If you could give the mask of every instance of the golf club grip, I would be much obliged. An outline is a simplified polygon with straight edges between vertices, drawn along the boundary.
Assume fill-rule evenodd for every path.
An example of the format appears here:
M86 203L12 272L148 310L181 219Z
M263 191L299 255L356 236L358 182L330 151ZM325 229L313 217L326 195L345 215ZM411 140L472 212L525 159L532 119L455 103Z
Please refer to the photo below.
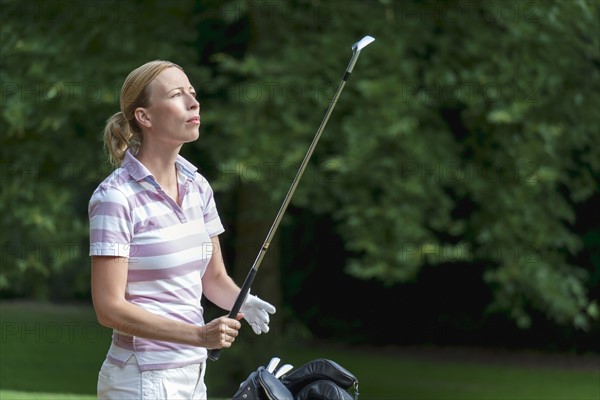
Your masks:
M253 281L257 271L255 268L251 268L242 286L234 304L228 316L230 318L235 319L241 308L250 290L251 285ZM218 360L220 355L221 349L212 349L208 351L208 358L213 361Z

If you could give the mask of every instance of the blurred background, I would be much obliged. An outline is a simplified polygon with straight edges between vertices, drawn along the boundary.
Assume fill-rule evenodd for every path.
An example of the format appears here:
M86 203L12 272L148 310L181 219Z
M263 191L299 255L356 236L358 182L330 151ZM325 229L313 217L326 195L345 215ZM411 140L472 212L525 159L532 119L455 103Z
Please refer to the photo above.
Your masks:
M110 340L110 332L96 324L91 307L87 207L92 191L111 172L101 135L106 119L118 110L120 88L129 71L152 59L167 59L182 66L200 96L202 122L199 141L185 145L181 152L211 183L226 232L221 235L225 263L240 285L252 264L339 83L356 41L369 34L377 40L364 50L333 113L251 290L278 307L270 334L256 337L248 330L206 373L210 395L227 398L247 375L275 355L298 366L316 357L331 357L358 375L364 398L544 398L544 389L553 398L599 398L600 268L600 1L586 0L224 1L0 1L1 5L0 230L0 299L2 324L0 390L4 398L26 398L28 392L46 392L49 398L68 398L57 393L95 394L95 379ZM536 357L565 357L558 375L531 377L535 367L504 376L496 370L481 377L471 362L507 361L510 367L549 364ZM459 377L439 369L441 364L457 372L457 364L472 369ZM208 317L225 314L207 302ZM69 380L55 369L72 371Z

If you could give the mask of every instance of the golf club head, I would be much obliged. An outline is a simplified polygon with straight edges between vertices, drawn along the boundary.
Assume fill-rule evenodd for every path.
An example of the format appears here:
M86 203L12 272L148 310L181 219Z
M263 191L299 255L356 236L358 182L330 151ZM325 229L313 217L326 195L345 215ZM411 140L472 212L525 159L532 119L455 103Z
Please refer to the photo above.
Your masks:
M346 73L344 77L345 82L353 70L361 50L367 46L375 40L373 37L367 35L357 42L352 46L353 55L350 61L346 70Z
M367 35L357 42L352 46L352 50L355 52L361 51L362 49L374 41L375 41L375 38L371 37L372 36Z
M290 371L294 367L290 364L285 364L278 369L275 374L275 377L279 379L281 377L286 373Z
M275 356L269 362L266 368L267 371L271 373L273 373L275 369L281 360L279 357Z

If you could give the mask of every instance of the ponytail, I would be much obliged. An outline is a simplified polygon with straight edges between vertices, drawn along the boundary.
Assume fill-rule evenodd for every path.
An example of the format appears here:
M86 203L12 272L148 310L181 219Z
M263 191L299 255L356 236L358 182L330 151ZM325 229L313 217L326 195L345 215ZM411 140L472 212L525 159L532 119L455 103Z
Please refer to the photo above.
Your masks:
M132 129L129 122L122 111L116 113L108 119L103 134L105 146L107 150L110 163L115 167L120 165L124 159L127 149L131 149L134 154L136 154L141 143L141 135Z

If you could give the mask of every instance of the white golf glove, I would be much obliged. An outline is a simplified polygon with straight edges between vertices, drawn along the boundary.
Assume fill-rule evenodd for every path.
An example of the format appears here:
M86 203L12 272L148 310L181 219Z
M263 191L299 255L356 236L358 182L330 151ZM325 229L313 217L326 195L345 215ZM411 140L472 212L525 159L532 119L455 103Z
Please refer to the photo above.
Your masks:
M266 333L270 330L268 325L270 320L269 314L273 314L277 311L274 306L262 300L254 295L248 294L240 310L244 314L244 318L250 325L255 333L255 334L259 335L262 333Z

